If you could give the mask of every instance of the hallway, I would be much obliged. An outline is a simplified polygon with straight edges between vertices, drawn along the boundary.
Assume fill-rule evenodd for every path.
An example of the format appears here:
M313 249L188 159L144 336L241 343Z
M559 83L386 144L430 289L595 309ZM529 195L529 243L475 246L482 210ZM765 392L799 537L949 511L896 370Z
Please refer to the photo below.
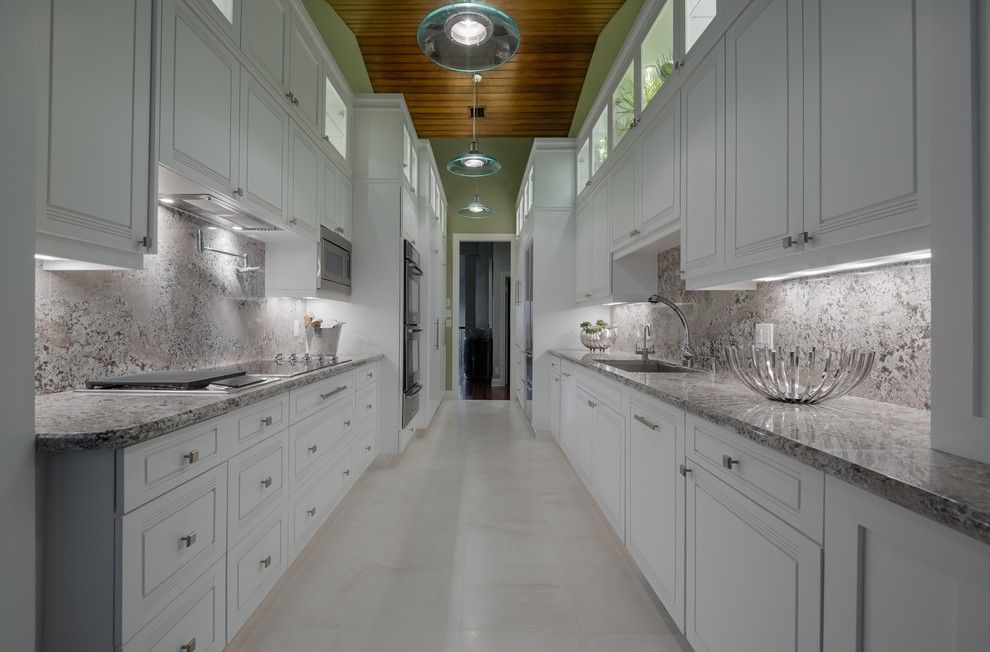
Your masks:
M244 652L386 651L626 651L681 652L689 649L665 613L648 594L555 443L534 440L526 420L515 401L445 401L427 435L412 442L395 469L372 468L339 507L338 511L228 649Z

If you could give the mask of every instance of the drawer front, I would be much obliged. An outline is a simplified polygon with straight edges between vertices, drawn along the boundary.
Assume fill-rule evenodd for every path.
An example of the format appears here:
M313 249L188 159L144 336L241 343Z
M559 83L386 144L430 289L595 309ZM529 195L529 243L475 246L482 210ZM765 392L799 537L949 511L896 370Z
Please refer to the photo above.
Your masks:
M219 417L122 450L123 486L123 512L128 512L161 495L222 462L229 456L235 431L235 419L231 414Z
M377 363L371 363L361 367L354 371L357 378L357 387L362 388L377 381L378 373L378 367Z
M231 639L260 604L290 564L289 543L290 518L288 505L284 504L261 522L257 528L249 533L227 554L227 623Z
M128 640L218 560L222 558L226 550L227 466L219 466L121 518L121 640Z
M279 396L237 411L237 448L235 452L239 452L275 433L279 432L289 425L289 393L287 392Z
M336 455L325 470L317 476L292 499L293 518L292 545L293 556L298 555L335 507L339 499L353 482L353 447L347 446Z
M686 450L689 457L766 509L819 543L823 541L824 497L824 473L753 442L747 440L738 434L693 415L687 415Z
M198 579L160 614L151 620L146 627L123 646L123 652L172 652L193 649L197 652L219 652L224 649L226 641L225 608L225 572L224 561L220 560Z
M354 424L354 406L352 400L321 411L290 427L290 438L292 442L292 471L293 477L290 490L294 490L300 483L323 466L338 446L352 431Z
M592 376L590 372L582 371L578 376L578 385L599 402L621 413L622 411L622 390L620 386L600 379Z
M356 397L355 412L356 410L357 423L362 424L373 423L377 423L378 405L377 382L364 387L359 390Z
M290 423L294 424L312 414L318 411L345 401L353 401L355 385L355 372L351 371L290 391Z
M255 523L278 504L283 503L288 494L289 460L289 431L285 430L236 456L228 464L228 494L229 498L228 521L228 539L231 547L237 544L242 534L253 528Z
M377 456L378 452L377 445L377 429L373 426L369 424L356 437L354 446L355 452L355 473L359 478L371 464Z

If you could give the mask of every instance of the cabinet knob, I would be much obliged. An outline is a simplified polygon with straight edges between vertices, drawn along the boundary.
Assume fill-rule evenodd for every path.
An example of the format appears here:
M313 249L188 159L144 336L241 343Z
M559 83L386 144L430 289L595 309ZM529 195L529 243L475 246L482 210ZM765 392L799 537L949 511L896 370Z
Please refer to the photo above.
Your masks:
M366 405L366 409L371 410L373 408L373 404L369 404L371 403L367 404Z
M273 424L273 420L272 416L268 416L262 419L261 420L261 425L264 427L269 427Z
M180 647L180 652L195 652L197 648L196 638L195 637L191 639L185 644Z
M200 460L200 453L198 449L194 449L183 455L183 459L188 460L189 464L192 464Z
M244 192L243 188L239 187L234 190L234 195L238 196L239 197L244 197Z
M335 231L342 234L343 232L344 234L344 229L341 227L335 227Z
M189 548L196 543L197 539L197 531L192 531L184 536L180 537L180 541L184 546L185 548Z
M264 488L270 488L273 482L273 479L270 475L263 480L261 482L261 486Z
M350 475L350 469L346 469L343 473L344 476L347 477Z
M688 468L685 464L680 464L679 467L679 472L682 476L686 477L688 473L692 473L692 469Z
M350 420L346 420L343 422L345 427L350 427L351 423L351 421Z
M328 135L323 135L322 138L324 141L329 143L330 141L330 139Z
M722 465L726 468L731 470L734 465L738 465L741 460L735 459L728 455L722 455Z
M373 378L373 372L368 372L367 375L368 378Z
M315 515L317 511L315 506L307 510L307 514L311 517L315 516Z
M272 557L270 554L261 560L261 565L266 569L270 567L272 562Z
M293 225L297 224L297 218L292 217L294 218L289 218L288 222Z
M308 448L308 452L311 454L315 454L318 450L318 446L315 444Z
M597 406L597 404L591 401L587 401L587 404L590 408L595 409Z
M373 448L370 444L365 447L366 452L367 450L369 453L372 449Z

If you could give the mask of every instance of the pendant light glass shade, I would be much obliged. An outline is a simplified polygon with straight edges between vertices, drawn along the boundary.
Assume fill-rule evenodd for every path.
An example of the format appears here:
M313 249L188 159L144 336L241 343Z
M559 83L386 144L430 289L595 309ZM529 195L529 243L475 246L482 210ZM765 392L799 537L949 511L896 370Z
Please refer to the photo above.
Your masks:
M474 141L469 152L449 160L446 165L449 172L456 175L466 177L482 177L497 173L501 168L500 161L491 156L478 151L476 141Z
M458 213L464 217L473 218L484 218L494 214L496 212L492 208L481 202L477 193L474 200L467 205L459 209Z
M492 6L471 2L461 2L443 6L431 12L423 19L417 31L417 38L420 48L428 58L442 67L459 72L477 72L497 68L510 59L519 47L520 31L514 20L508 15Z

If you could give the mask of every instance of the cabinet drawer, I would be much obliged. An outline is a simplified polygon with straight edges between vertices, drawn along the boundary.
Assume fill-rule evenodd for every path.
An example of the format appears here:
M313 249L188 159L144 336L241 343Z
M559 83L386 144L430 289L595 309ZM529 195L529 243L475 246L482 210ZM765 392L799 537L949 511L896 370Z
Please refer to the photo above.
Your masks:
M229 638L233 638L238 630L263 600L291 563L289 552L289 507L284 504L266 518L230 550L227 557L227 618Z
M353 401L347 401L321 411L290 427L290 435L292 450L292 491L302 481L321 467L342 441L351 433L354 419L354 408Z
M231 415L225 415L122 450L123 486L123 512L128 512L159 496L224 461L228 455L234 435L235 421Z
M126 644L122 652L174 652L193 647L196 652L219 652L224 649L226 640L225 613L225 574L224 561L220 560L215 564Z
M356 436L354 445L355 453L355 475L359 477L371 464L377 456L378 451L377 446L377 429L373 424L369 424Z
M259 441L287 427L289 423L289 392L276 397L242 409L237 411L237 447L235 453L244 450Z
M622 412L622 391L619 386L592 376L589 372L582 371L578 375L578 385L599 402L617 411Z
M687 455L695 461L766 509L819 543L823 541L824 497L824 473L748 440L737 434L693 415L687 415L686 443Z
M243 534L252 528L256 521L278 504L283 503L288 494L289 460L289 432L285 430L245 451L228 462L228 539L231 547L237 544Z
M357 393L355 409L356 415L356 422L360 424L377 423L378 403L377 384L373 383L365 387L362 387Z
M353 401L355 377L354 372L348 372L290 391L290 423L294 424L306 417L320 410L343 401L349 400Z
M357 378L357 384L360 389L372 383L376 382L378 375L378 367L377 363L373 363L359 368L354 372Z
M307 485L301 488L297 495L292 498L292 546L293 556L297 556L332 511L340 497L352 483L353 449L348 445L338 452L325 470L318 475Z
M219 559L223 557L226 550L226 522L227 492L226 465L217 467L132 512L121 518L121 640L127 641Z

